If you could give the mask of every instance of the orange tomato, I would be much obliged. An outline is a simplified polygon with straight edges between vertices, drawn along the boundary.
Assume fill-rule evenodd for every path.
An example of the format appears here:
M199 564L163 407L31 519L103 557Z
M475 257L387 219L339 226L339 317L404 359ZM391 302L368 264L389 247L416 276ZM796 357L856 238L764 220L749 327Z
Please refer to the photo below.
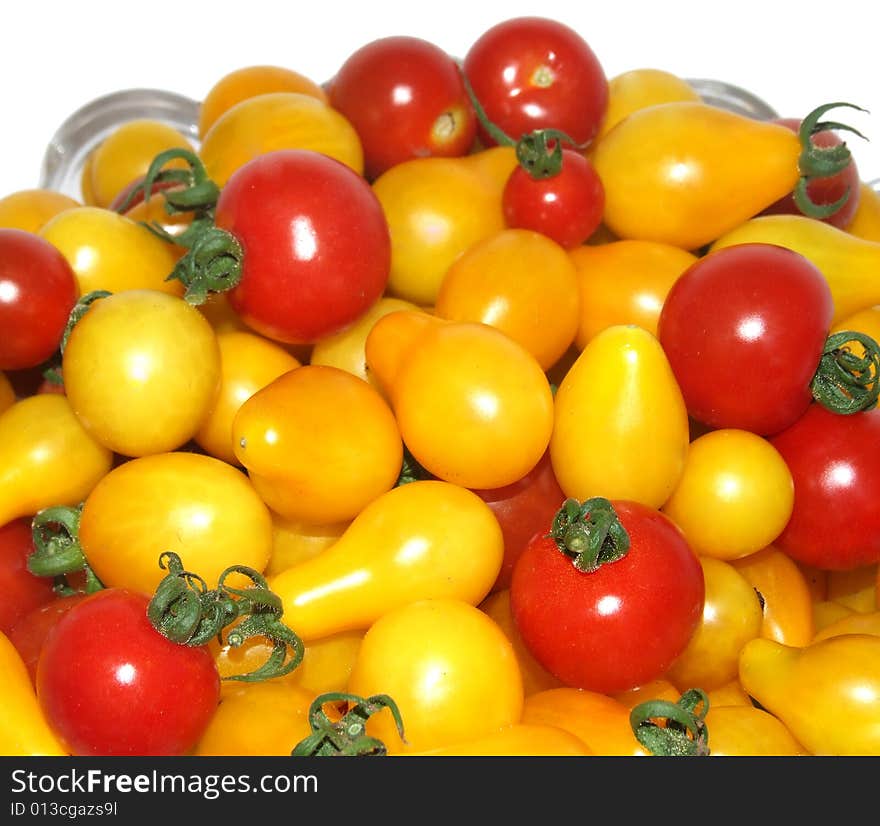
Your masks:
M79 201L63 193L48 189L38 188L16 191L0 199L0 227L21 229L30 232L37 233L47 221L66 209L82 205Z

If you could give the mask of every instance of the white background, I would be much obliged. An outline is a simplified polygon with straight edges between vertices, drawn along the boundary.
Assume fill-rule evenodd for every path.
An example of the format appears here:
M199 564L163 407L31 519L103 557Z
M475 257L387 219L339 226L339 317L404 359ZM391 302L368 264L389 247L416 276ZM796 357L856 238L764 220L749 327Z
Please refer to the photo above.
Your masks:
M237 0L141 0L137 2L15 0L4 4L0 20L0 89L2 93L0 144L0 195L37 185L45 146L68 114L97 96L128 88L168 89L198 100L229 70L257 63L281 64L323 83L356 48L378 37L401 33L426 38L460 57L483 31L505 18L536 13L554 17L576 29L594 49L609 78L629 69L645 67L665 69L686 78L715 78L752 90L785 117L801 117L821 102L849 101L870 110L867 115L840 108L826 115L854 125L873 141L846 136L864 181L880 178L880 34L874 4L861 0L740 0L720 4L699 0L584 0L537 5L533 0L443 0L436 2L369 0L353 3L330 0Z

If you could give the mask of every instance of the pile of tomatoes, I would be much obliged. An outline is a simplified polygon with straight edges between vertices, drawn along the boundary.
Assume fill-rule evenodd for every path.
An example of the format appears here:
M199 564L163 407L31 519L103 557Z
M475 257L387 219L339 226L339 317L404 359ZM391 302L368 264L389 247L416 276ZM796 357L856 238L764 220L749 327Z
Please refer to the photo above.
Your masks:
M583 37L551 18L522 17L490 27L459 60L424 39L399 35L367 43L346 58L326 84L281 66L247 66L220 77L201 102L198 143L147 117L120 125L91 152L82 171L82 198L38 188L0 196L0 663L0 752L23 755L192 755L392 754L651 755L666 732L690 753L717 755L880 755L880 409L880 194L861 178L846 148L846 103L824 104L796 119L762 121L709 105L686 81L657 67L609 77Z

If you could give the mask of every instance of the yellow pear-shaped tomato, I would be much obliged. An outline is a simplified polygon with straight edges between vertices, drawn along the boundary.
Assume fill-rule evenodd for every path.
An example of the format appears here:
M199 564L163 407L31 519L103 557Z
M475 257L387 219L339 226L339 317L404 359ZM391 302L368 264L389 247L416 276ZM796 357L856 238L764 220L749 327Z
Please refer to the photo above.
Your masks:
M369 502L390 489L397 482L403 459L403 444L392 410L378 391L365 381L339 368L316 365L305 365L285 373L249 397L240 407L232 425L233 447L237 460L245 467L256 489L274 512L286 518L313 524L329 524L353 519Z
M273 514L273 542L271 555L265 570L266 575L273 575L316 555L335 542L349 525L351 520L328 524L313 524L287 519L277 514Z
M181 297L154 290L125 290L94 301L73 327L63 352L62 363L65 391L78 418L97 441L120 454L132 457L175 450L193 438L213 405L219 387L221 371L220 354L215 332L203 315Z
M636 324L656 335L660 312L671 286L684 271L697 260L695 255L678 247L658 242L638 240L618 240L607 243L583 245L567 251L575 266L580 297L580 314L575 343L581 351L593 337L607 327L622 324Z
M423 480L397 486L375 499L358 514L337 541L312 558L287 569L269 579L270 588L283 600L284 620L305 642L347 630L365 629L386 612L415 599L449 597L478 605L488 594L500 570L503 554L503 537L499 523L489 506L472 491L441 480Z
M790 756L804 756L808 754L781 720L772 714L751 705L739 705L713 706L710 699L710 706L705 718L711 756L769 757Z
M299 361L282 346L257 334L243 331L225 331L216 334L220 355L220 380L218 393L214 403L193 439L209 454L232 464L237 464L232 439L232 422L241 405L256 392L284 373L301 365Z
M441 284L434 307L435 315L455 321L482 322L501 330L527 349L545 370L553 366L573 343L577 327L580 302L575 267L564 248L545 235L525 229L504 229L468 248L449 267Z
M553 399L548 378L533 355L503 332L484 323L447 321L422 312L397 311L384 316L375 324L366 341L367 364L390 399L404 442L416 460L432 475L468 488L490 489L515 483L535 467L547 448L553 425Z
M38 233L45 223L59 213L72 207L83 206L80 202L70 196L50 189L37 188L16 191L0 198L0 227L21 229L29 232Z
M586 756L594 754L588 747L573 734L556 726L535 724L515 723L496 732L450 745L421 752L409 752L408 756L517 756L528 757L551 756Z
M498 145L489 147L482 147L458 159L461 163L480 174L500 196L510 175L519 164L514 145Z
M594 496L634 500L657 509L668 499L683 472L689 441L688 419L683 397L659 341L645 329L635 325L614 325L601 332L589 342L561 381L555 396L555 422L550 444L551 461L558 481L565 495L582 501Z
M386 693L395 701L403 721L405 742L401 740L389 710L385 709L369 718L366 732L382 741L390 754L417 752L470 740L497 732L520 721L523 704L522 682L514 650L501 629L483 612L466 601L450 598L414 600L386 612L371 625L364 638L348 684L348 692L363 697Z
M110 210L95 206L81 206L65 210L49 220L41 229L39 234L59 249L73 269L81 295L100 290L118 292L129 289L150 289L179 296L185 291L180 280L166 280L173 270L179 256L179 250L173 245L159 238L130 218Z
M122 463L105 475L84 500L78 535L87 560L105 587L125 587L151 595L166 572L159 567L159 556L167 550L178 554L185 569L199 575L213 588L222 572L231 565L245 565L260 572L265 568L272 547L272 520L269 512L243 472L211 456L180 451L145 456Z
M342 114L311 94L281 91L262 94L244 99L221 114L203 136L199 154L209 178L222 188L233 172L258 155L281 149L303 149L317 151L341 162L359 174L363 173L363 150L357 133L351 124Z
M859 202L856 211L846 229L851 234L869 241L880 242L880 190L865 182L861 182L859 190Z
M0 756L15 757L50 756L64 756L68 753L51 729L42 712L27 667L19 653L7 636L0 631L0 668L3 674L2 686L0 690Z
M732 705L753 706L751 699L745 692L740 684L738 676L734 679L714 689L711 689L706 692L710 705L710 713L713 708ZM672 702L676 701L675 697Z
M880 241L866 240L829 224L801 215L767 215L753 218L731 228L716 239L711 248L713 250L744 243L768 243L794 250L809 260L821 271L830 289L834 305L833 325L856 312L880 303L880 279L876 276L880 267Z
M446 272L456 258L476 242L492 235L505 227L500 190L486 172L462 158L427 157L409 160L395 165L380 175L371 185L385 212L391 239L391 265L387 289L388 294L424 306L433 306Z
M742 223L793 190L799 178L798 161L802 149L797 135L785 126L767 121L761 121L698 101L675 101L648 106L631 113L600 140L590 156L605 188L604 222L617 237L654 240L694 251Z
M75 414L66 395L46 393L26 397L17 401L0 414L0 525L5 525L14 518L34 515L41 509L57 505L76 506L110 469L113 461L113 453L90 435Z
M743 688L767 710L781 720L793 735L811 754L823 756L880 756L880 636L859 633L832 637L801 647L786 646L769 640L756 639L746 644L740 655L739 672Z

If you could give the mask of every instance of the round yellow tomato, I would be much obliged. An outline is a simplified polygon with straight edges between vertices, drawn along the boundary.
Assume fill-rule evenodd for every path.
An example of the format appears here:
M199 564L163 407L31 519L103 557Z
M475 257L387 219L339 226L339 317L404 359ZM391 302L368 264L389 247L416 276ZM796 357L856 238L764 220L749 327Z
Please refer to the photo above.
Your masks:
M36 233L52 218L64 210L82 205L79 201L67 195L50 189L38 188L16 191L0 199L0 228L15 228Z
M706 433L691 441L680 480L662 509L682 530L693 550L699 554L725 560L735 559L759 551L773 542L785 528L794 507L794 482L785 460L768 440L748 431L736 429L720 429Z
M565 249L545 235L525 229L504 229L470 246L449 267L440 286L434 308L435 315L454 321L481 322L499 329L519 343L534 356L543 369L547 370L559 360L573 342L578 325L579 297L575 268Z
M214 402L220 382L220 355L215 333L203 316L182 298L151 290L126 290L94 301L73 327L63 352L62 367L66 394L78 418L97 441L116 452L131 457L174 450L189 441L198 430Z
M518 663L511 643L494 621L472 604L453 599L429 599L412 602L383 614L366 632L348 684L348 692L365 697L381 693L389 695L397 704L403 720L406 743L402 742L389 711L384 710L369 719L366 731L384 742L390 754L428 750L498 732L505 727L519 722L523 705L523 688Z
M272 547L272 522L270 513L244 474L223 461L197 453L171 452L136 458L121 464L105 475L84 500L78 535L86 558L104 586L131 588L151 595L166 572L159 567L159 556L167 550L178 554L185 569L201 576L211 589L228 566L243 565L262 572L267 563Z
M520 756L527 757L550 756L587 756L592 754L591 750L573 734L555 726L517 723L490 734L441 747L411 754L422 756Z
M316 365L305 365L286 372L244 400L234 418L232 428L233 447L237 460L245 467L256 489L274 512L286 518L313 524L327 524L351 520L369 503L395 485L403 462L403 445L394 414L380 393L365 381L339 368Z

